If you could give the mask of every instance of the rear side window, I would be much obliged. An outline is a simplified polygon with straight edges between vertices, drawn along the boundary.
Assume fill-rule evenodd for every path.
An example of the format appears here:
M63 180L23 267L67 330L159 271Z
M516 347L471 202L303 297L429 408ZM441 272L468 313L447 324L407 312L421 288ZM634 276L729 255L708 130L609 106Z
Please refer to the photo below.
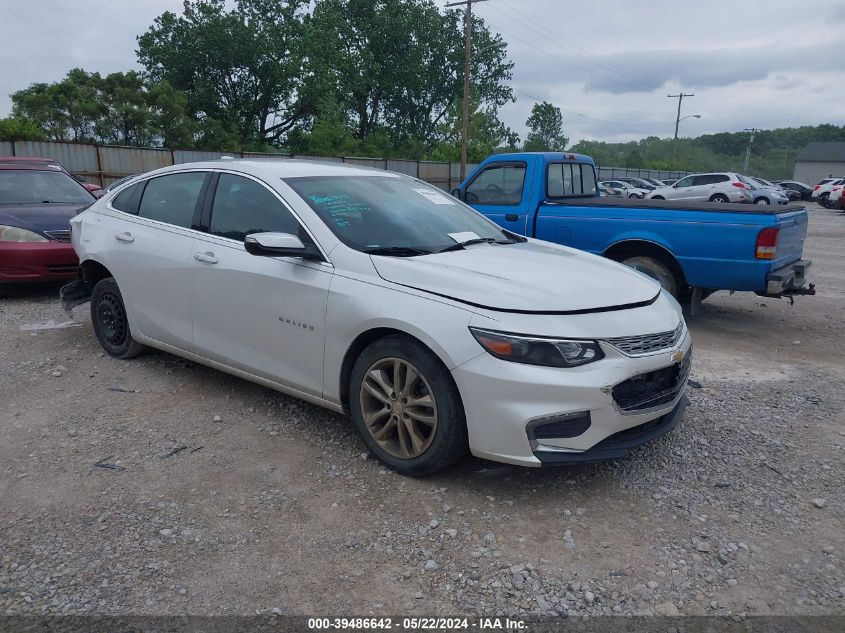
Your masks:
M300 236L300 226L297 220L271 192L263 185L250 179L229 174L221 174L213 201L209 232L215 235L241 241L246 235L264 232L281 232Z
M140 202L139 216L185 228L192 228L194 214L207 172L189 172L158 177L148 181Z
M695 176L693 182L693 186L707 185L712 184L729 181L729 177L725 174L704 174L706 175Z
M466 187L466 201L472 204L481 204L514 206L519 204L521 200L526 168L524 163L517 164L504 164L492 165L486 168Z
M547 197L552 198L582 196L593 196L596 192L595 172L591 165L580 163L552 163L547 170ZM620 186L619 182L614 186Z
M136 195L141 184L140 182L125 189L115 196L114 198L110 203L113 208L129 213L136 214L138 213L138 202Z

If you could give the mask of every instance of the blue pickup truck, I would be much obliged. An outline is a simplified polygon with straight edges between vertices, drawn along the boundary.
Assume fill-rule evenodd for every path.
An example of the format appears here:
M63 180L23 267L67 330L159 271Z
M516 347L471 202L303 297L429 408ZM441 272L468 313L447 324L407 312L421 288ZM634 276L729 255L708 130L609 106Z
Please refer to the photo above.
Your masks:
M694 305L716 290L752 291L764 297L790 297L800 294L815 294L813 284L807 284L806 274L811 262L801 258L809 219L806 209L800 206L778 207L721 203L605 198L598 193L595 165L591 157L570 153L510 153L493 155L482 162L452 194L503 227L515 233L580 249L622 262L658 280L664 288L680 299L692 300Z

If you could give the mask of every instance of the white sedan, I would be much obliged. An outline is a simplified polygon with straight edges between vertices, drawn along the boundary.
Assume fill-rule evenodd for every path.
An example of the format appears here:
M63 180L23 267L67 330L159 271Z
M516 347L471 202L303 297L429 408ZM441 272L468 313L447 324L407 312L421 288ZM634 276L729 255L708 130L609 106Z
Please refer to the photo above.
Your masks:
M510 233L436 188L404 175L350 166L302 161L222 160L169 167L143 175L106 195L72 220L72 242L80 261L81 278L61 290L67 308L90 300L94 332L105 351L118 358L132 358L149 345L351 416L368 449L395 470L412 475L430 474L455 462L469 451L480 457L527 466L576 463L617 457L676 426L687 403L684 393L690 365L691 341L678 304L650 278L607 259Z
M602 181L598 184L603 187L619 190L623 192L623 197L632 198L645 198L651 191L641 188L639 188L627 182L616 180L611 180L609 181Z

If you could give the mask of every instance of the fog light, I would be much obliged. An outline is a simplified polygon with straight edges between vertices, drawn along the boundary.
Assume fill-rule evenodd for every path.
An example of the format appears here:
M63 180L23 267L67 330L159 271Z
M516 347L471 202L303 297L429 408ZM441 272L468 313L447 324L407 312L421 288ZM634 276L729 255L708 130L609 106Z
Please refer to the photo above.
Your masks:
M590 413L587 411L546 417L533 420L528 423L527 430L529 440L535 440L577 437L585 432L591 425Z

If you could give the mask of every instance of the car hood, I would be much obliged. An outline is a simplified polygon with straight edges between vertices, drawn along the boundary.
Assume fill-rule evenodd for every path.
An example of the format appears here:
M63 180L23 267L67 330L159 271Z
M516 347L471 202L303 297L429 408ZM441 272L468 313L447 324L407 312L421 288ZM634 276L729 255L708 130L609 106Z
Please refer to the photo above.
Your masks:
M41 233L45 231L66 230L70 228L70 219L79 213L88 204L40 204L0 204L0 225L13 226Z
M407 258L371 256L378 274L385 280L490 310L525 313L549 313L572 314L624 309L653 302L659 294L660 288L656 282L633 270L610 260L579 251L542 242L532 241L513 245L488 245L470 246L464 250Z

